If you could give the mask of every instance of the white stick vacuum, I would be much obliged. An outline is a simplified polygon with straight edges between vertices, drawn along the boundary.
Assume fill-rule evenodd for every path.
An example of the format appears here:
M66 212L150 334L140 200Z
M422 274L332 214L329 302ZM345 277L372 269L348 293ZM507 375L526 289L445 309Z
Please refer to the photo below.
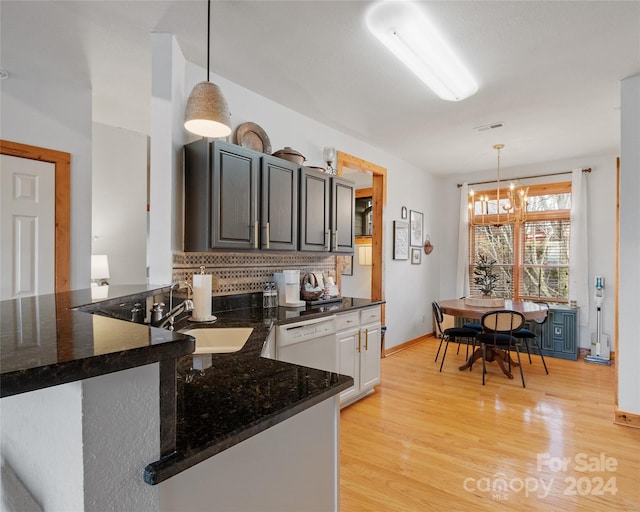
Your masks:
M604 298L604 278L600 276L596 276L595 283L596 292L594 297L597 310L596 314L597 332L592 334L591 351L591 355L585 357L586 362L610 365L610 347L608 335L602 333L602 321L601 317L602 313L602 305Z

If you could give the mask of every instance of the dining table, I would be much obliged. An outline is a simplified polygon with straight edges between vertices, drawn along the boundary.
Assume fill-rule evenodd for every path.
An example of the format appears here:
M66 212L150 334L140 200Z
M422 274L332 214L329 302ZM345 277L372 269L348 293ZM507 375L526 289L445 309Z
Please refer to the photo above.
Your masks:
M548 309L545 305L531 301L513 300L505 299L505 306L495 307L486 307L474 306L466 304L464 299L451 299L438 302L445 314L457 317L480 320L485 313L496 310L512 310L517 311L523 314L526 320L541 320L546 317Z
M485 313L497 310L511 310L521 312L524 316L525 320L541 320L545 318L548 313L548 306L531 301L513 300L505 299L504 306L496 307L484 307L467 304L463 298L461 299L451 299L438 301L439 304L444 314L469 319L480 320ZM509 368L512 364L517 367L518 363L509 359L509 365L505 364L507 357L503 350L494 350L487 346L486 357L487 361L496 361L506 376L512 380L513 376ZM482 357L482 349L478 347L467 360L464 365L460 366L459 370L470 369L475 361Z

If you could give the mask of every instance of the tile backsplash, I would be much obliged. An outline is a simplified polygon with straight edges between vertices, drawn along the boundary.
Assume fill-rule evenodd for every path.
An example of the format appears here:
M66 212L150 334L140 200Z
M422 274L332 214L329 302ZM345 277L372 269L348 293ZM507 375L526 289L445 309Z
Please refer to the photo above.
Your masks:
M273 281L273 273L287 269L301 270L301 277L308 272L315 272L336 277L336 259L335 255L295 253L275 253L265 252L255 253L223 252L173 252L173 275L174 281L192 281L193 273L199 273L201 265L205 267L205 274L213 274L213 296L235 295L262 291L264 283Z

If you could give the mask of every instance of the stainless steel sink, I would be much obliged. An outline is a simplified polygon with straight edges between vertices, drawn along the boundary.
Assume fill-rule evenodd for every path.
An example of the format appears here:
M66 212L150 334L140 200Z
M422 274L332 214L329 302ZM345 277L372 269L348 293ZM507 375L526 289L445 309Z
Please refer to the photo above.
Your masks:
M252 333L253 328L237 327L239 328L198 328L183 330L180 333L192 336L196 339L196 346L194 354L218 353L229 353L241 350Z

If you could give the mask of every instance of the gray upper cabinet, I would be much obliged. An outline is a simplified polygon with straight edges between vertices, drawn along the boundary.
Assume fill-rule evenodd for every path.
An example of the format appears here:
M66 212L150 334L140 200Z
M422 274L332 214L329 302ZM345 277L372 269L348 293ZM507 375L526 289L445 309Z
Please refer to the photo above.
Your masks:
M298 188L299 168L297 164L275 157L262 155L261 180L261 249L268 250L297 250L298 222Z
M209 142L204 138L184 146L185 166L185 206L184 251L189 252L204 252L214 250L257 250L333 252L352 253L354 245L354 191L352 182L300 166L288 161L221 141Z
M331 249L334 252L352 253L354 250L354 227L355 203L353 183L342 178L331 177L331 230L332 234Z
M299 247L301 251L309 251L328 252L330 248L330 227L329 220L330 208L330 176L304 167L300 170L300 228Z
M258 208L258 197L260 154L244 148L219 141L208 143L206 139L201 139L185 146L185 251L207 251L211 249L257 249L259 233Z
M352 183L342 178L335 177L307 168L303 167L300 172L300 250L304 251L353 253L354 243L353 223L354 219L354 189Z

